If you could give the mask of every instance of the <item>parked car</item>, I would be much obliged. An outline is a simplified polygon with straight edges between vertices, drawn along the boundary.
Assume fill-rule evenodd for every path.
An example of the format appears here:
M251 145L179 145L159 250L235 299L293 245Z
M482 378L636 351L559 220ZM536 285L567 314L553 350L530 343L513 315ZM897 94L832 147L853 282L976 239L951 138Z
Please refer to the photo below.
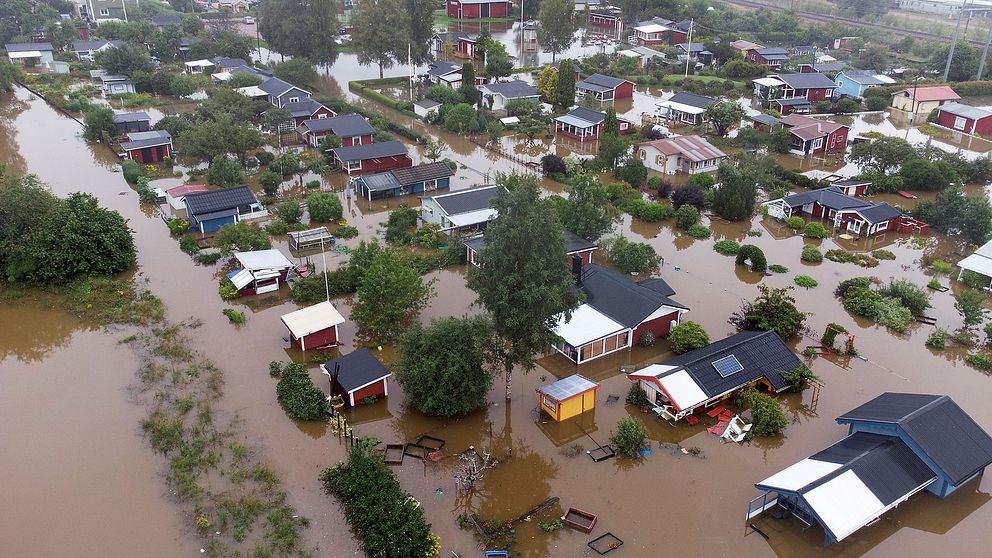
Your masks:
M243 19L244 24L251 25L255 24L256 22L254 17L252 16L245 16Z

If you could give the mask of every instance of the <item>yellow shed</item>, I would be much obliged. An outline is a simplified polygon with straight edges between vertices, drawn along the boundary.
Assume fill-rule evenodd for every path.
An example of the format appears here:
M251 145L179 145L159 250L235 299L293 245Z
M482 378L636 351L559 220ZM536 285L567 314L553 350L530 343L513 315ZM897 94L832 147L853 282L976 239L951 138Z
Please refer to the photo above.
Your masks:
M540 408L555 420L560 422L576 416L595 407L595 393L599 385L580 375L576 374L557 381L549 385L541 387L536 390L540 398Z

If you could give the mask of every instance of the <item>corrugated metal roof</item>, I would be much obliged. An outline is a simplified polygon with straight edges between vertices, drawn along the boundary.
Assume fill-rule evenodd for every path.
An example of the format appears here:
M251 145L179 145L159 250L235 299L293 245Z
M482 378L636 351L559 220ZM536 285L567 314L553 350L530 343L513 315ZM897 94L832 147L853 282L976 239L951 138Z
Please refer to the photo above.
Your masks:
M454 173L449 165L444 162L438 161L390 171L395 177L401 185L411 185L427 181L451 177Z
M552 398L557 401L560 402L598 387L598 385L590 380L578 374L574 374L548 385L537 388L537 391Z
M698 162L729 157L725 153L713 146L700 136L678 136L637 144L638 146L645 145L653 147L668 155L680 155L694 162Z
M973 120L978 120L987 117L992 116L992 112L981 108L967 105L960 103L952 102L941 106L939 110L943 112Z
M381 157L397 156L407 154L407 147L399 141L395 140L391 140L386 142L352 146L332 149L332 151L338 159L344 162L362 160Z
M449 217L453 215L486 209L490 208L491 200L498 195L497 186L483 186L435 196L431 197Z

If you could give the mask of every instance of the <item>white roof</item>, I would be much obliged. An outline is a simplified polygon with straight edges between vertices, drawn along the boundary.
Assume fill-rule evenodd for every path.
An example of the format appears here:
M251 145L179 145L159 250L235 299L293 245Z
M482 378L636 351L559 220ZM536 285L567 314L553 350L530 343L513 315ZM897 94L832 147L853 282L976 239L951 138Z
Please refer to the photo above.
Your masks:
M963 269L973 271L988 276L992 277L992 240L981 247L974 253L960 261L956 264Z
M818 479L823 477L840 468L840 464L806 458L762 481L758 485L790 491L795 491L808 485Z
M195 68L193 67L200 68L214 66L214 63L209 60L201 59L202 60L188 61L183 64L187 67Z
M246 87L237 88L236 91L247 97L259 97L266 96L269 94L257 86L248 86Z
M896 80L888 76L880 74L875 74L877 75L872 76L882 82L889 84L893 84L896 83Z
M455 73L447 74L438 76L439 79L448 82L456 82L460 81L462 77L460 71Z
M707 400L707 396L686 370L683 369L671 374L658 379L662 387L672 400L672 402L680 411L691 408Z
M784 85L784 82L775 78L765 77L752 80L755 83L762 86L769 87L775 87L779 86Z
M656 33L666 31L670 29L665 26L657 24L646 24L648 25L636 26L634 28L635 30L640 32L647 33Z
M804 497L817 515L836 537L839 541L876 518L886 509L886 505L878 499L853 471L848 470L836 477L805 493Z
M25 51L9 52L7 56L11 59L29 58L42 56L42 52L37 50L32 51Z
M324 301L317 304L281 316L281 320L297 339L329 328L344 323L345 319L330 301Z
M235 287L240 290L250 284L255 279L251 272L247 269L243 269L231 276L230 280Z
M293 264L277 249L264 250L244 252L235 252L235 256L244 268L248 270L277 269L290 268Z
M492 208L487 208L478 210L447 216L456 228L485 222L497 216L497 211Z
M704 114L707 109L671 101L669 100L658 102L657 107L661 109L673 110L689 114Z
M563 321L564 316L560 317L554 333L561 337L565 342L574 347L579 347L587 343L624 330L624 326L586 304L582 304L574 310L570 320L566 322Z
M233 75L229 72L225 71L223 72L215 73L211 74L211 77L217 80L221 81L225 81L229 80Z
M512 125L521 123L519 117L513 116L508 117L500 118L500 122L505 125Z

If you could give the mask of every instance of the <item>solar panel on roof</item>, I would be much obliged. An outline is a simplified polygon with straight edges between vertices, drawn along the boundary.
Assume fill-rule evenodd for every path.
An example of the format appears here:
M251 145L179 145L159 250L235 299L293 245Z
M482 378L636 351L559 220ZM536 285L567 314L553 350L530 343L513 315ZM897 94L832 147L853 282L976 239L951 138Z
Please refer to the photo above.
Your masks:
M713 361L712 365L717 371L721 377L725 378L743 370L743 367L734 354Z

